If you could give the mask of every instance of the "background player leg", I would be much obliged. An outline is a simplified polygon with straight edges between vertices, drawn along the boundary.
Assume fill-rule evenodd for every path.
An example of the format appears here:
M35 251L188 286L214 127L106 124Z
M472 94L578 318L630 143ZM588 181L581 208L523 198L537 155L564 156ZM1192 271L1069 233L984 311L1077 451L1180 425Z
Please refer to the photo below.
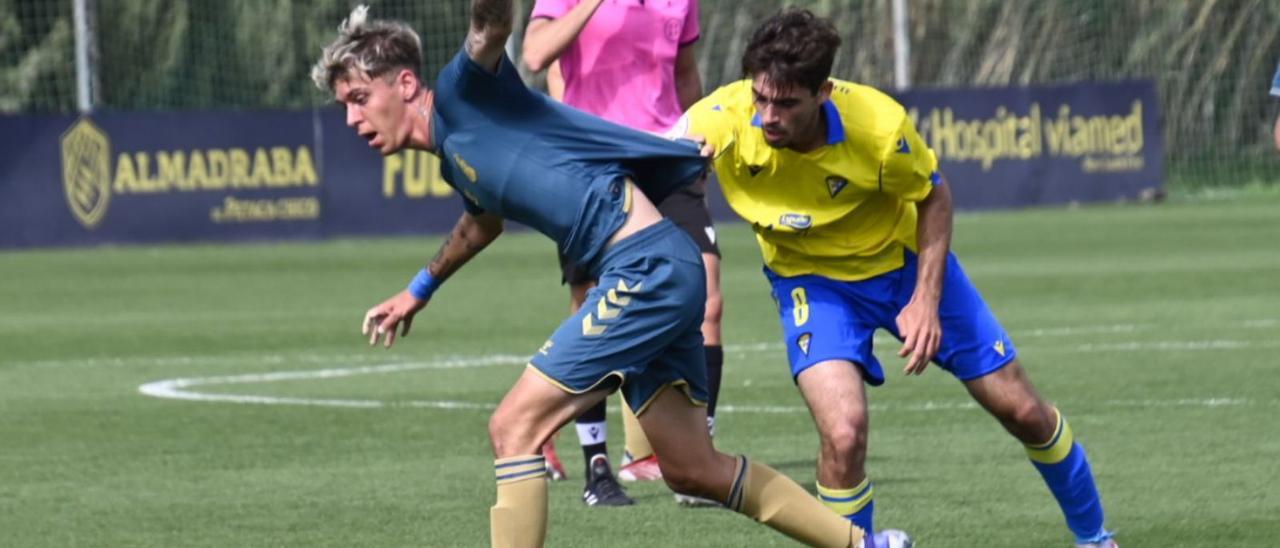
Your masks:
M809 407L820 437L817 477L819 497L824 505L853 522L864 531L873 532L874 502L874 488L864 471L869 423L865 390L861 369L850 361L831 360L818 363L802 371L797 379L798 386Z
M859 546L862 539L861 530L827 510L799 485L765 465L716 451L706 430L704 409L691 403L680 390L668 388L656 395L639 420L656 451L660 454L664 480L675 491L720 501L728 508L744 514L801 542L814 546L848 547Z
M721 320L723 309L723 303L720 287L720 256L710 253L701 253L706 271L707 297L703 322L701 329L703 335L707 366L708 384L708 405L707 410L709 431L714 438L716 409L723 371L723 349L721 339Z
M1082 446L1075 442L1069 426L1058 410L1043 400L1034 389L1019 362L1015 360L991 374L964 382L970 394L1016 438L1023 443L1030 458L1059 504L1068 525L1081 546L1113 546L1111 535L1104 527L1104 512L1089 462Z
M635 502L628 497L613 475L609 463L607 445L607 431L606 402L603 400L574 419L578 437L584 455L585 481L583 493L583 502L591 506L617 506L630 505ZM588 279L587 271L561 257L565 278L570 284L571 298L569 315L576 314L586 300L587 292L596 285L596 281ZM558 473L552 472L551 477L566 476L562 467Z
M654 481L662 479L661 470L656 456L638 420L625 401L622 407L625 446L623 458L618 475L619 479L629 482L644 481Z
M542 546L546 531L547 507L547 484L544 458L538 452L545 442L557 429L606 397L611 388L598 388L582 394L572 394L559 389L529 366L496 409L489 422L489 434L495 457L495 475L497 482L497 499L491 510L491 544L496 548Z
M576 418L576 430L584 453L585 473L585 483L583 491L583 502L590 506L621 506L630 505L634 503L618 483L611 470L607 453L606 402L602 400Z

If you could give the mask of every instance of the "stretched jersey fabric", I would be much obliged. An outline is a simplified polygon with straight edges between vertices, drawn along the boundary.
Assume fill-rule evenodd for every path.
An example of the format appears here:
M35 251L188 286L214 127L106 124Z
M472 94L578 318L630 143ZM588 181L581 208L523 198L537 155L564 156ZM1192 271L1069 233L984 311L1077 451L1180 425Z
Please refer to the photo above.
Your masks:
M561 253L582 265L593 265L607 241L625 221L629 201L623 178L628 178L655 203L701 177L707 166L694 144L666 139L617 125L559 103L527 88L507 56L502 57L496 73L484 69L461 50L438 75L435 91L433 134L444 180L463 196L468 211L475 213L486 211L525 224L555 240Z
M821 108L827 127L827 144L807 153L768 146L755 111L751 80L744 80L724 86L691 107L673 133L704 136L716 149L715 168L726 199L737 214L753 225L767 268L784 277L812 274L847 281L863 280L904 266L904 249L916 250L916 202L925 198L938 181L936 157L918 134L904 108L893 99L870 87L836 80L829 100Z
M680 49L691 45L699 38L698 0L611 0L600 5L578 35L561 54L559 60L565 86L563 102L614 122L645 131L663 131L671 127L682 114L675 79L676 58ZM582 0L536 0L530 18L562 18Z

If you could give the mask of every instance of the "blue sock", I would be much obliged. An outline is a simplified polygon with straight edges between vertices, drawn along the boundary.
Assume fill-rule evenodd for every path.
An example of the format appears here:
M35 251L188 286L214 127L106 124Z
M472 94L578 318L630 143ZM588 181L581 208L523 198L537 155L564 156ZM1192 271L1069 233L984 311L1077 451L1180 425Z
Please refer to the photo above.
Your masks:
M820 501L826 506L852 522L864 531L868 539L873 535L874 495L874 486L867 478L862 483L851 489L838 489L828 488L820 484L817 485Z
M1058 425L1054 435L1047 444L1026 446L1027 453L1061 508L1069 528L1076 537L1077 542L1095 542L1110 538L1110 534L1104 528L1104 512L1088 459L1083 448L1074 442L1071 430L1062 415L1058 412Z

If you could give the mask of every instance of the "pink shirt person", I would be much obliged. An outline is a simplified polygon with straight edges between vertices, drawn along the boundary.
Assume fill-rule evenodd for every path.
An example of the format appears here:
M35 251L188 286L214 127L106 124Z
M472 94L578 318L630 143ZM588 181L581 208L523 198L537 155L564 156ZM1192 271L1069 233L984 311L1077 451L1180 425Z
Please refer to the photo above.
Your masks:
M676 58L680 49L698 40L700 31L697 0L605 0L576 38L559 57L560 68L565 84L563 101L567 104L619 124L646 131L661 132L673 126L682 114L676 83ZM537 0L530 18L561 18L578 4L580 0Z

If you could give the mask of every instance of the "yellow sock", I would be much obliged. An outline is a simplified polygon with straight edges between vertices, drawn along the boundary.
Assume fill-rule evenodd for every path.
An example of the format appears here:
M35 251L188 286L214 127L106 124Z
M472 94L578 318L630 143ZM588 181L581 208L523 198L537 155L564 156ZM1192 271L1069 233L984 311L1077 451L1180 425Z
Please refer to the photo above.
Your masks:
M636 416L624 400L622 408L625 445L625 450L632 460L640 460L651 456L654 452Z
M1045 464L1052 464L1060 462L1067 458L1074 444L1073 434L1071 428L1059 411L1055 407L1056 423L1055 431L1048 441L1041 444L1031 445L1025 445L1028 456L1034 462Z
M496 548L536 548L542 546L545 538L547 518L547 486L545 460L541 455L523 455L515 457L495 460L495 474L497 482L497 500L491 511L491 547Z
M740 455L735 472L735 477L726 506L750 517L796 540L811 546L844 548L858 546L863 536L863 531L829 509L793 481L767 466L749 461Z
M867 477L862 482L850 489L837 489L825 487L821 483L817 483L818 498L826 507L852 522L866 533L873 531L874 519L874 486Z

